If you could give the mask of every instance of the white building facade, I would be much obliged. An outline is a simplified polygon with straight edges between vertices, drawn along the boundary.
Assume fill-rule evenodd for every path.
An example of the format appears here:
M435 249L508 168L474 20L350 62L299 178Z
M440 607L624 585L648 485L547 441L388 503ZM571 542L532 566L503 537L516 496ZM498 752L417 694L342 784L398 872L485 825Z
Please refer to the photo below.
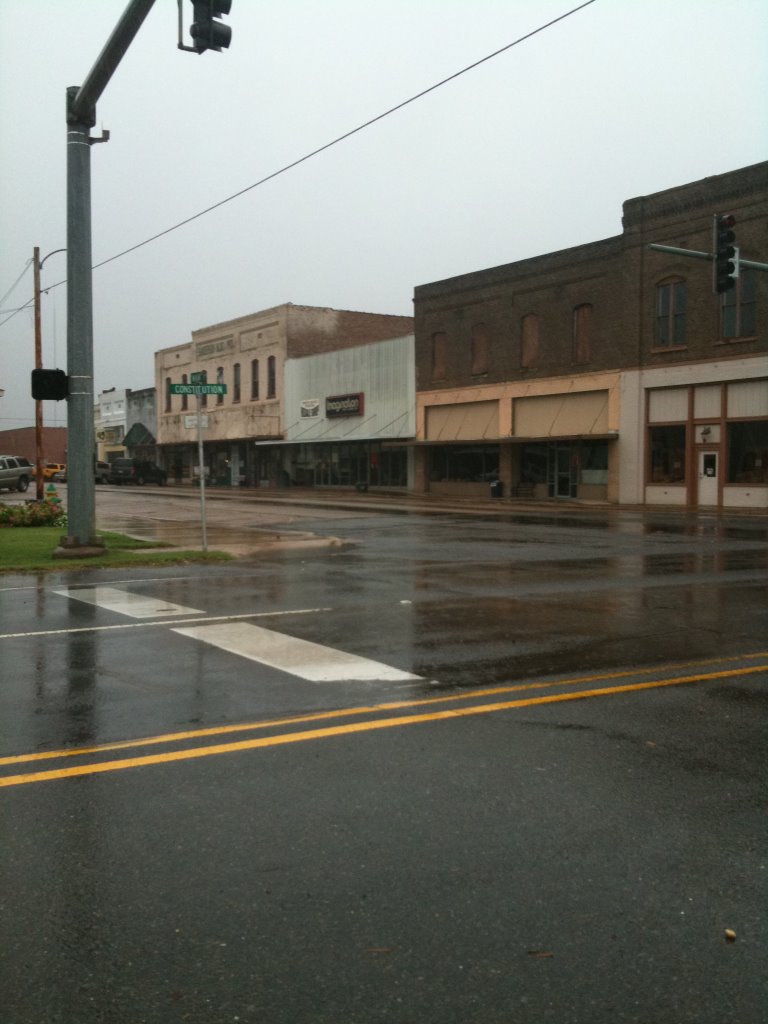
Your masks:
M415 391L414 336L409 336L285 361L285 440L280 446L282 470L291 483L303 486L343 486L401 488L412 486L411 442L415 432Z

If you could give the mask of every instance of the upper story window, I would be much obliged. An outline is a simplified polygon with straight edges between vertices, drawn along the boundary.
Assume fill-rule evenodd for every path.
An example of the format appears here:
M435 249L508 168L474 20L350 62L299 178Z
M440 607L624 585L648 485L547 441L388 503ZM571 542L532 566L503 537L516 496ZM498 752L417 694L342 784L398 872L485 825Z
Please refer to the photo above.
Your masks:
M188 395L184 393L181 397L181 407L182 411L188 411ZM188 379L187 374L182 374L182 384L188 384Z
M251 362L251 400L258 400L259 396L259 360L254 358Z
M237 362L233 367L233 403L239 403L241 400L241 365Z
M521 366L525 368L533 368L538 365L540 352L540 317L536 314L528 314L521 319Z
M593 305L586 303L575 307L573 311L572 362L578 364L587 363L591 360L593 313Z
M171 378L169 377L165 379L165 412L170 413L172 408L171 403L171 394L170 390L171 382Z
M661 283L657 287L657 301L656 334L655 343L657 347L684 346L686 333L686 282L679 279Z
M485 324L478 324L473 326L472 331L472 345L471 354L472 360L471 371L472 375L479 375L488 373L489 363L489 337L488 330Z
M221 366L217 368L216 377L216 383L224 385L224 370ZM217 405L222 405L224 401L224 397L222 393L217 396Z
M728 339L751 337L757 333L757 284L756 271L751 268L742 268L734 288L723 294L721 305L721 338Z
M267 363L267 398L276 398L276 356L269 356Z
M447 337L445 332L440 331L432 334L431 360L432 368L432 380L441 380L446 378Z

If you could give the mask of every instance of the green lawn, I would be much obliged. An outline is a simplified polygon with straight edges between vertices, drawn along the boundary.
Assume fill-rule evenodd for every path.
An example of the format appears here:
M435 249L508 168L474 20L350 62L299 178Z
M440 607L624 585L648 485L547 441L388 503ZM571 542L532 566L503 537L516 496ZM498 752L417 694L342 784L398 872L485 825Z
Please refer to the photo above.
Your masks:
M53 571L64 571L83 568L165 565L192 562L212 562L229 560L231 556L222 552L180 550L170 547L166 550L157 550L161 545L156 542L147 542L116 533L97 531L106 545L106 554L92 558L53 558L53 551L58 546L64 531L59 527L0 527L0 573L22 572L48 570Z

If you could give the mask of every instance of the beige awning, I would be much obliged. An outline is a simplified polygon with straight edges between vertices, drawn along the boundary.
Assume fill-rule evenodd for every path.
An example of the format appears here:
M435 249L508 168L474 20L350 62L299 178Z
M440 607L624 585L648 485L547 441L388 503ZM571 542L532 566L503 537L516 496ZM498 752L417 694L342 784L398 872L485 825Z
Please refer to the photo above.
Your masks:
M513 424L512 435L517 438L535 438L607 435L608 431L608 390L518 398L513 401Z
M470 440L475 441L497 441L499 436L499 414L497 400L451 405L427 406L426 411L426 422L425 426L426 440L446 442Z

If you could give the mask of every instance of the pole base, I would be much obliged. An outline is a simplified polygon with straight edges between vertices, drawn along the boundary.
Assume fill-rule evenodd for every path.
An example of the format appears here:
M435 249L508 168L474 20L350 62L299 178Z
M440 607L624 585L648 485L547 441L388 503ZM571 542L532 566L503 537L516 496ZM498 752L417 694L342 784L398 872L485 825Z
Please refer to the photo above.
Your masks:
M53 559L70 559L93 558L103 556L107 550L106 546L97 538L85 544L79 542L77 538L62 536L58 547L52 553Z

